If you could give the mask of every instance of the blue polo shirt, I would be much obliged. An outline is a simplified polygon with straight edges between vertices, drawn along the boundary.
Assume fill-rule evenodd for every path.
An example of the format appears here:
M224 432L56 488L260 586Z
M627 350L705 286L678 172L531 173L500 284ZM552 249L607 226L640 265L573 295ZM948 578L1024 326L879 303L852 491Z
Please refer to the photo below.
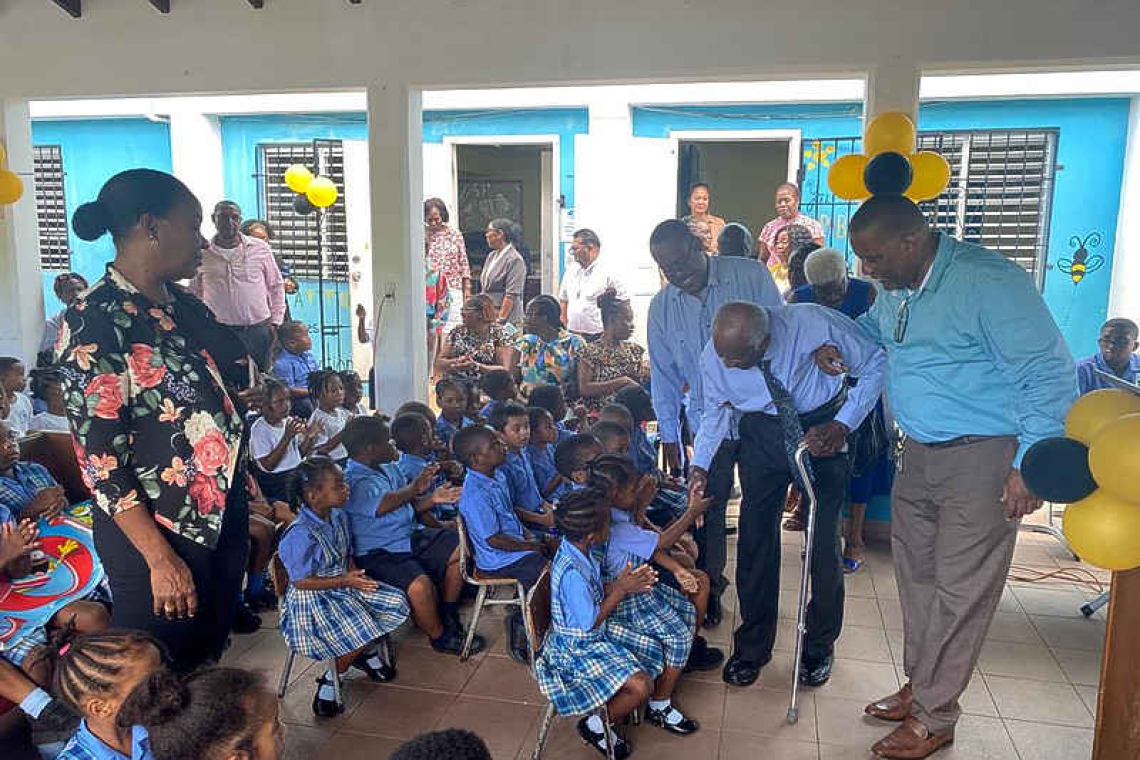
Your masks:
M511 499L513 505L529 511L540 512L542 508L543 499L538 487L529 457L525 449L518 452L512 451L508 452L505 463L499 468L505 475Z
M435 432L440 441L449 446L454 435L461 429L476 424L473 420L466 416L462 417L458 426L453 424L444 418L442 414L436 419Z
M308 388L308 375L320 369L311 352L307 351L301 354L295 354L282 348L274 363L273 375L291 388Z
M541 492L554 478L558 473L554 463L554 444L548 444L536 445L532 444L526 447L526 451L537 486ZM546 497L551 501L556 501L568 490L564 481L551 493Z
M68 742L56 757L59 760L152 760L148 731L143 726L133 726L131 730L131 754L127 756L108 746L90 731L84 718Z
M523 527L513 508L505 478L500 469L494 479L474 470L468 470L458 508L466 523L470 539L474 550L476 565L481 570L493 572L520 560L532 553L525 551L505 551L491 546L488 542L489 537L500 534L521 540L525 539Z
M659 534L633 524L631 514L623 510L611 508L611 525L609 538L605 547L605 563L604 574L606 578L616 578L628 564L635 567L650 560L656 550L659 539Z
M376 515L381 500L390 492L406 487L410 482L396 463L385 463L377 470L350 459L345 469L344 478L350 489L349 499L345 506L356 554L361 556L377 550L382 550L395 553L406 553L411 551L411 536L416 527L415 510L409 503L383 515Z
M1111 375L1115 375L1101 354L1099 353L1080 360L1076 363L1076 368L1079 390L1081 396L1094 390L1112 388L1112 384L1096 373L1096 369ZM1134 354L1129 357L1129 363L1120 379L1135 384L1140 376L1140 357Z

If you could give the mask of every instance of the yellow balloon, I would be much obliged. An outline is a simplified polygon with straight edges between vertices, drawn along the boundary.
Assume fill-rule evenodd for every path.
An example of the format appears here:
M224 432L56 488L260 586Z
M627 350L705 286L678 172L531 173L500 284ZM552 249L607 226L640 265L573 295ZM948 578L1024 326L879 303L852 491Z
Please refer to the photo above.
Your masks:
M5 205L14 203L22 197L24 190L23 182L20 177L13 172L5 170L0 170L0 205Z
M864 153L869 159L885 152L896 152L906 156L915 153L915 126L910 117L901 112L888 112L876 116L867 127L864 138Z
M1066 418L1065 429L1066 436L1091 446L1098 432L1107 424L1127 414L1140 413L1140 396L1118 389L1100 389L1080 397L1070 409Z
M1089 463L1094 479L1100 488L1125 501L1140 502L1140 491L1137 487L1137 475L1140 471L1140 413L1125 415L1105 424L1096 435L1089 451Z
M313 179L313 174L308 168L300 164L295 164L288 167L284 174L284 180L289 189L297 193L305 193Z
M949 162L940 154L930 151L923 151L910 156L913 173L912 183L905 193L907 197L916 202L929 200L938 197L946 188L950 182L951 172Z
M866 156L861 154L850 154L841 157L833 163L828 172L827 180L829 188L834 195L847 200L860 200L870 196L863 179L864 170L868 160Z
M325 208L332 205L336 201L338 196L338 192L336 187L332 180L322 176L318 176L312 180L308 187L306 195L309 201L315 206L319 208Z
M1129 503L1118 498L1103 489L1099 489L1086 498L1067 507L1063 519L1063 532L1070 545L1081 559L1095 566L1116 571L1128 570L1140 566L1140 505Z

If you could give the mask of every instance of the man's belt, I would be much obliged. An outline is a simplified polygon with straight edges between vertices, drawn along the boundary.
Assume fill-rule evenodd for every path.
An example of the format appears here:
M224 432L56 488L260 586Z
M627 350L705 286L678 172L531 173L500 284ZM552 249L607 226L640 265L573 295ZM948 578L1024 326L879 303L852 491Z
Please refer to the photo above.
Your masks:
M921 445L933 449L947 449L1000 438L1010 436L978 435L964 435L949 440L937 442L926 443L915 441Z
M834 397L815 409L800 414L799 417L801 425L805 431L812 427L833 420L847 400L847 386L843 385ZM761 412L756 413L775 420L777 415Z

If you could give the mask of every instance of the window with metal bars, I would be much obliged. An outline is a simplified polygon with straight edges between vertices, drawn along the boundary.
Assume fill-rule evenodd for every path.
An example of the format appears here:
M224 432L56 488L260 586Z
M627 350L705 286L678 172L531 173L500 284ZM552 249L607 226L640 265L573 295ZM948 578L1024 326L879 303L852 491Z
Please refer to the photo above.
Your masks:
M38 145L33 147L33 165L36 209L37 213L41 269L45 271L68 272L71 268L68 225L65 201L64 174L61 147L57 145Z
M342 142L337 140L316 140L304 143L262 143L257 147L260 208L260 213L274 228L273 248L290 267L294 277L346 281L348 274L348 249L344 183L344 155ZM286 168L293 164L302 164L332 180L338 189L338 199L318 218L317 214L301 215L295 212L293 205L297 195L285 185L283 177Z

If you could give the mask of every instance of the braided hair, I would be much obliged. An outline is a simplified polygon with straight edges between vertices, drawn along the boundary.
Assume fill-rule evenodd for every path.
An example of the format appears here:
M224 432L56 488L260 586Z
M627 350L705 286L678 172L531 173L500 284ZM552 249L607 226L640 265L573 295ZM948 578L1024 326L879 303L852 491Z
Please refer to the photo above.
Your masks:
M324 393L331 382L335 379L339 381L340 377L338 372L329 368L325 368L309 373L307 380L309 393L314 403L319 402L320 397Z
M78 636L73 625L68 625L58 631L53 637L45 655L53 671L51 692L77 713L83 714L82 702L86 696L110 694L121 678L135 665L140 654L149 646L153 646L165 662L166 653L161 643L146 631L127 629L110 629Z
M637 481L640 477L633 463L626 456L612 455L603 455L589 464L587 468L588 477L587 486L609 496L616 492L629 487L633 483Z
M555 508L554 515L555 523L561 533L571 541L579 541L592 533L596 533L603 527L608 516L608 508L605 494L595 489L586 488L570 492L561 498Z
M339 471L338 466L333 459L326 455L314 454L304 459L297 468L302 495L307 490L317 488L325 478Z

